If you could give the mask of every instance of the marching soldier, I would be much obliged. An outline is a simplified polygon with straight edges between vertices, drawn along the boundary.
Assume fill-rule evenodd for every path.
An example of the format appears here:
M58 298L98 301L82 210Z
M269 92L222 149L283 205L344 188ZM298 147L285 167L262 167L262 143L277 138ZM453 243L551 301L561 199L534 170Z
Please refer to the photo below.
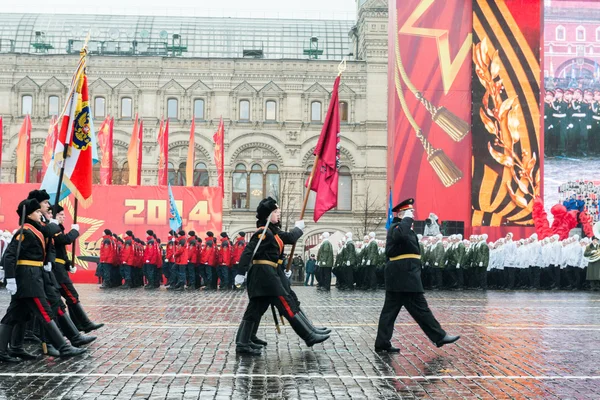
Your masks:
M285 287L281 279L288 279L277 266L286 244L293 244L303 235L304 221L297 221L294 228L289 232L280 231L280 210L275 200L270 197L261 201L257 209L257 229L243 253L240 263L242 267L248 266L248 295L250 300L237 333L236 340L236 353L260 355L260 351L252 340L254 329L258 324L263 314L271 304L278 308L280 314L286 318L294 330L306 343L310 347L328 339L329 335L317 333L312 329L310 323L300 311L297 303Z
M396 353L401 350L392 346L391 341L396 318L403 305L430 339L437 347L456 342L461 337L448 335L441 327L429 308L426 301L420 275L421 271L420 250L417 236L412 229L414 218L414 213L413 209L414 199L408 199L395 206L392 210L396 215L391 226L388 230L386 244L386 253L388 260L385 271L385 277L386 295L379 321L377 336L375 343L375 351L382 352Z
M178 273L178 279L176 285L170 287L176 291L183 291L185 287L186 283L186 274L188 267L188 247L186 239L184 235L180 234L177 245L175 251L174 258Z

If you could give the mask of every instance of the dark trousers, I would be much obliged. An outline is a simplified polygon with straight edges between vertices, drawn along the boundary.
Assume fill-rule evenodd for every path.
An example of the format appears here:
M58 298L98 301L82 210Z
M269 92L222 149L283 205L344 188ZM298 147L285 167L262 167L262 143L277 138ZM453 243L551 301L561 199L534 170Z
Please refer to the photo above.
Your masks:
M60 288L59 291L61 295L65 300L68 306L71 306L79 303L79 295L72 282L70 280L60 284Z
M485 267L477 267L476 269L478 273L479 281L479 287L484 290L487 290L488 285L487 278L487 268Z
M365 289L369 290L369 289L373 290L377 289L377 280L376 267L375 265L371 265L366 267L365 272L365 277L366 283L365 281L366 286Z
M1 321L2 324L13 326L20 322L27 322L32 316L36 317L45 324L51 322L52 318L52 312L50 304L45 297L37 298L16 298L12 296L9 306L4 316Z
M121 265L120 268L121 275L125 282L125 285L129 285L129 286L133 287L134 285L131 278L132 278L132 267L128 265Z
M386 291L385 301L380 316L378 327L377 337L375 343L375 347L380 348L387 348L391 347L391 340L393 333L395 321L403 305L432 342L436 343L443 339L446 333L441 327L429 308L427 302L423 293L395 292Z
M310 280L310 286L313 286L314 282L314 273L311 273L307 272L306 275L305 286L309 284L309 278Z
M254 322L255 324L259 324L263 314L267 311L270 305L273 304L277 309L280 315L289 320L295 316L295 314L299 312L299 307L297 303L291 295L286 295L284 296L268 296L251 298L242 319L248 321Z
M183 265L177 265L177 270L178 276L177 283L177 287L184 287L186 284L187 267L189 267L185 264L181 264Z
M96 271L96 275L102 279L102 286L106 287L110 287L111 286L110 273L111 265L109 264L103 263L99 263Z
M332 268L324 267L320 267L321 277L321 287L325 290L330 290L331 286Z
M541 268L536 266L533 266L529 267L529 282L531 287L535 289L540 289Z
M228 268L228 288L230 289L234 288L235 277L237 273L237 269L234 265L234 267Z
M217 272L217 268L213 267L209 265L208 267L207 265L207 273L208 285L211 289L216 290L217 286L218 278Z
M505 283L505 288L510 290L514 289L515 285L516 273L516 268L512 267L505 267L504 271Z
M168 262L164 262L163 267L163 272L164 276L166 279L166 285L170 285L171 283L171 271L172 263Z
M567 266L566 273L570 288L579 290L580 288L581 290L581 273L582 269L572 266Z
M206 264L200 264L199 268L199 272L202 278L202 285L206 287L210 286L209 285L208 274L208 270L210 267Z
M222 289L227 289L228 287L229 275L229 268L225 265L219 265L217 268L217 274L219 281L220 279L220 283L219 287Z
M144 267L144 274L146 279L147 285L153 288L155 281L156 265L152 264L145 264Z
M196 268L197 268L196 264L190 263L187 266L186 274L188 287L193 288L197 287L196 286Z
M442 289L443 287L443 271L441 268L437 267L433 268L434 280L433 288Z

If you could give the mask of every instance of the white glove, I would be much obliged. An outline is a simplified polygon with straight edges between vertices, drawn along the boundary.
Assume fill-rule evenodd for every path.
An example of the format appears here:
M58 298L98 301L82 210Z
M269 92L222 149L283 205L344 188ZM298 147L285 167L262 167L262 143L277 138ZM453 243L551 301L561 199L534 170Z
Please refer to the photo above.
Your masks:
M446 260L444 265L447 265L448 264L448 260Z
M241 285L245 280L245 276L243 275L236 275L236 276L234 280L234 284L237 285Z
M295 227L301 229L299 230L304 230L305 228L305 224L303 220L299 220L295 222Z
M348 266L352 265L351 264L350 261L347 261L346 264Z
M79 232L80 228L78 224L73 224L71 227L72 230L75 230Z
M45 265L44 266L44 270L48 272L50 272L52 269L52 265L50 262Z
M292 271L291 270L287 271L286 269L285 274L287 278L290 278L292 274Z
M457 269L460 269L460 265L459 262L456 266Z
M17 291L17 287L16 280L15 278L8 278L6 287L8 292L12 295L15 295Z
M50 223L52 224L59 225L58 221L55 219L50 219Z
M436 262L435 265L436 267L439 266L439 263Z
M168 262L168 259L166 258L165 257L164 262Z
M480 262L479 265L479 267L482 267L483 266L483 262Z
M372 261L368 260L367 261L366 265L369 266L370 266L371 262Z
M5 276L5 272L4 272L3 268L0 267L0 281L3 281Z
M69 272L72 274L75 274L77 272L77 268L76 266L72 266L69 268Z
M403 219L404 218L409 218L414 219L414 211L411 209L404 211Z
M144 261L147 263L145 264L149 264L149 260Z

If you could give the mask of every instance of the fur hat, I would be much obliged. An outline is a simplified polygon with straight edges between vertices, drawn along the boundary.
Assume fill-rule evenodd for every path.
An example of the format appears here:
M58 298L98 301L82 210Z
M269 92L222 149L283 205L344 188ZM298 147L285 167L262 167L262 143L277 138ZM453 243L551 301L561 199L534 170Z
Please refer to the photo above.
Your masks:
M53 211L55 215L59 214L60 212L64 211L64 208L58 204L53 206Z
M189 231L188 234L190 237L195 237L196 235L195 231L191 230L193 231Z
M34 190L30 192L29 192L27 200L28 199L35 199L40 203L46 200L50 200L50 196L49 195L44 188L41 190Z
M207 236L211 238L214 237L214 233L211 231L209 231L205 234L207 234Z
M279 208L277 204L276 200L271 197L269 197L262 200L259 204L257 208L256 215L257 220L264 220L268 219L269 215L278 208Z
M241 231L237 234L241 237L245 237L246 235L246 233L242 231Z
M24 217L23 216L22 214L23 212L23 207L25 207L25 216L27 216L41 208L40 204L38 200L34 198L30 199L27 199L20 202L17 210L16 211L20 218Z
M126 235L132 237L133 237L133 232L131 230L127 230L129 231L126 231Z
M185 236L185 234L186 236L185 231L182 230L178 232L178 235L181 237Z
M222 238L228 238L228 234L225 232L221 232L220 235Z
M111 235L112 237L112 231L108 229L105 229L104 232L105 235Z

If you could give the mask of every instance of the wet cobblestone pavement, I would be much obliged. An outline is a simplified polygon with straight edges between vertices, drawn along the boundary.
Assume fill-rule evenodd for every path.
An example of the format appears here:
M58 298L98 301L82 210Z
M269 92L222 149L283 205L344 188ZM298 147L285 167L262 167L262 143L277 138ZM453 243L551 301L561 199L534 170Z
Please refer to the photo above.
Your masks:
M565 399L600 398L600 294L581 292L428 292L427 297L434 314L449 333L463 335L457 343L437 349L425 336L404 310L398 317L393 343L401 349L400 355L377 354L373 350L379 312L383 303L384 292L318 292L312 288L298 287L297 292L307 313L317 325L333 328L331 339L309 350L286 324L280 336L276 334L270 313L266 313L258 335L270 343L261 357L240 357L235 354L235 333L247 300L246 293L175 292L115 289L101 292L95 285L79 285L78 290L91 317L107 325L96 333L98 337L84 356L67 360L47 358L14 365L0 364L0 399L83 399L294 399L499 398ZM0 293L0 308L5 309L10 298L3 289Z

